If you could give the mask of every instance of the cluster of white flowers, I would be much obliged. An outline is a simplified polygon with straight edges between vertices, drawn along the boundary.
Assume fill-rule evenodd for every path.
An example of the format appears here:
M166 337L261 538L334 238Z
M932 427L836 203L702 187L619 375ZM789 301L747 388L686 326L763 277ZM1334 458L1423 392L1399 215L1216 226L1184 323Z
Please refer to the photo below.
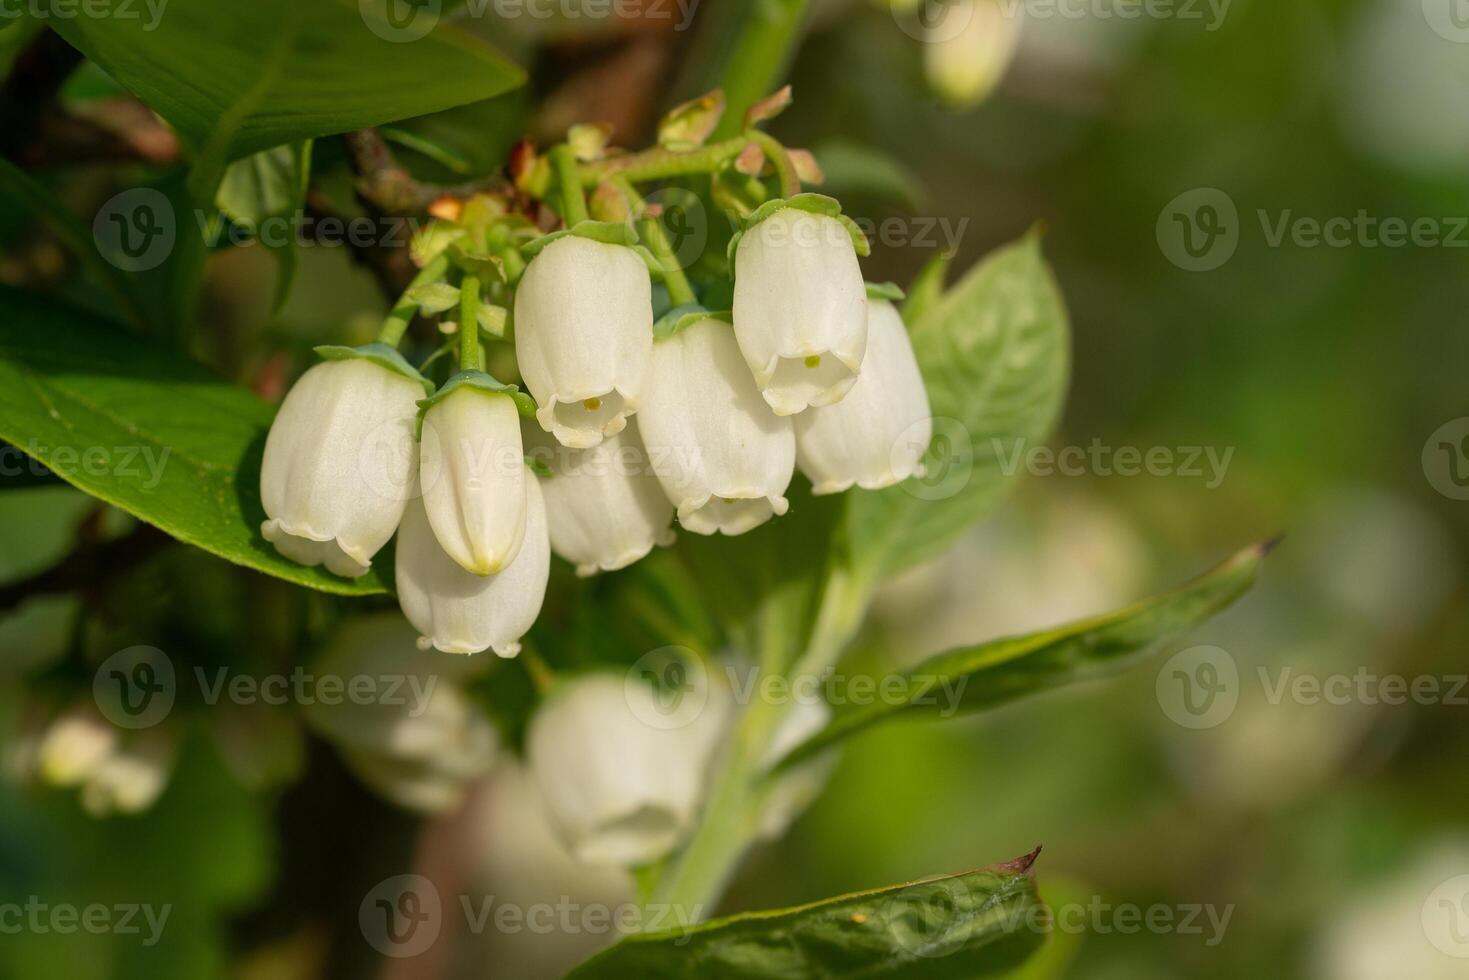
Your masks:
M163 728L124 733L103 717L93 704L83 700L51 719L36 718L22 724L5 760L12 776L22 783L36 782L59 788L78 788L83 807L94 816L100 817L115 813L134 814L150 808L166 787L174 765L177 743L171 732Z
M574 227L541 244L520 278L514 297L515 353L541 432L522 432L523 394L469 365L426 400L427 382L388 345L323 349L331 359L310 369L287 396L267 440L262 467L263 534L282 555L349 577L366 573L376 552L398 531L396 581L403 612L428 643L445 652L514 655L541 608L553 549L584 575L625 567L673 538L672 522L698 534L742 534L787 511L787 489L798 465L819 494L888 486L919 473L932 430L927 396L901 316L889 300L870 299L847 223L809 195L770 203L753 216L733 249L733 314L680 305L655 324L650 270L632 246L584 236ZM525 464L527 446L554 449L550 475L538 476Z

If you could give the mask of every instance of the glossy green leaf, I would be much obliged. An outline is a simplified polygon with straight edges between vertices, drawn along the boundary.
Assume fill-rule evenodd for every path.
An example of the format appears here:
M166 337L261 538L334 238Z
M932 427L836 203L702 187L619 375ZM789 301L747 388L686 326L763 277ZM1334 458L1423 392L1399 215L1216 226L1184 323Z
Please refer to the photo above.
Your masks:
M900 675L884 679L882 699L835 715L827 727L797 747L779 764L782 769L874 724L910 714L943 717L973 713L1046 690L1120 672L1174 641L1239 598L1252 584L1271 543L1248 547L1194 581L1115 612L1020 637L1003 638L946 652L923 662Z
M1003 865L839 897L791 909L741 914L695 926L632 935L573 970L567 980L756 980L800 977L964 980L1001 975L1019 965L1042 944L1049 926L1049 913L1038 897L1031 870L1035 853Z
M265 150L235 162L226 169L215 198L217 206L231 221L251 231L262 246L270 250L277 260L278 270L273 306L276 311L283 305L295 276L298 260L296 230L298 217L304 210L311 169L311 140Z
M286 561L258 533L264 515L259 498L259 463L274 407L174 353L153 346L48 297L0 289L0 436L43 463L68 483L217 556L296 583L339 594L381 593L392 570L390 555L380 553L369 575L352 581Z
M872 580L936 554L994 506L1016 474L1018 453L1044 443L1061 411L1069 373L1069 326L1063 302L1042 255L1038 238L1034 235L990 255L909 325L915 353L927 386L934 420L934 435L926 460L928 475L878 492L855 491L848 495L847 529L849 560L860 576Z
M105 10L83 17L61 15L69 0L53 0L49 24L173 125L190 148L200 154L222 141L223 158L230 161L274 146L421 115L495 96L523 83L523 72L483 42L440 21L435 5L425 5L407 18L388 18L388 3L371 0L252 0L243 3L214 0L171 0L164 6L127 0L96 0Z

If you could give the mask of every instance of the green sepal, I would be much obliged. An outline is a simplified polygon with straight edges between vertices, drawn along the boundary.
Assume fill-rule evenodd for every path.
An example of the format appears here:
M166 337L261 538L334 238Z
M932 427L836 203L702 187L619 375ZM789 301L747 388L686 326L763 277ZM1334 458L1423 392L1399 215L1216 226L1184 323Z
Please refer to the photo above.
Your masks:
M637 236L631 227L620 222L606 222L587 219L579 222L574 226L544 235L521 246L522 253L528 258L533 257L554 241L567 236L576 236L607 244L620 245L631 247L637 243Z
M430 395L434 390L433 383L426 378L405 359L397 349L385 343L375 342L356 347L341 345L322 345L314 348L315 353L324 360L332 361L358 358L368 360L393 372L420 383Z
M539 477L544 478L551 478L555 476L554 471L548 462L544 459L531 454L526 454L524 458L526 466Z
M502 383L484 371L473 370L460 372L452 377L440 388L418 403L417 427L420 437L424 417L433 406L455 391L465 387L477 389L486 393L505 395L511 398L521 416L534 419L537 408L536 403L530 395L521 391L517 385Z
M762 221L784 208L794 208L816 214L834 218L843 224L851 236L856 253L860 258L871 254L870 242L856 223L842 212L841 203L831 196L808 192L795 195L789 198L775 198L763 203L742 220L741 227L732 237L727 248L727 258L731 277L734 277L734 261L737 247L744 234Z
M899 302L905 298L905 292L893 282L872 283L868 282L866 286L867 297L871 300L885 300L893 302Z
M732 314L727 311L711 311L698 304L684 304L669 310L654 323L653 332L655 340L663 340L673 336L695 323L705 319L715 319L732 324Z

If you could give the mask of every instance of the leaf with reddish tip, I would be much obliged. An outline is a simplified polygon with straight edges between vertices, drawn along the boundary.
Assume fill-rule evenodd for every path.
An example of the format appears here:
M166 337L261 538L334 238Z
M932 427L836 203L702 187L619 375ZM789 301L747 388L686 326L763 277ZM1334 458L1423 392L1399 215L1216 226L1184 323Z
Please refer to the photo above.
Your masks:
M657 143L667 149L682 150L690 149L703 145L718 125L726 108L725 96L722 90L717 89L700 97L677 106L664 116L658 125Z
M786 85L764 99L756 102L748 109L745 115L745 122L746 128L752 128L774 118L791 105L793 101L791 85Z

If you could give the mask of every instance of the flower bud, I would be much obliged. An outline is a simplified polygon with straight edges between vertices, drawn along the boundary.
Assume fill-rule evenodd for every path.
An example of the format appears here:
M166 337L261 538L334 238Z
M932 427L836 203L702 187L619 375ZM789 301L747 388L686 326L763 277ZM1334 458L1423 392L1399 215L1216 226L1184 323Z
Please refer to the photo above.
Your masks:
M866 289L851 236L845 225L836 218L786 206L745 231L735 249L734 325L739 347L766 402L780 416L794 415L813 405L829 405L841 399L852 386L863 363L867 340Z
M115 751L118 740L118 729L108 721L89 703L79 703L60 716L48 727L39 744L37 766L39 776L44 782L61 787L74 786L92 777Z
M520 639L536 621L544 598L549 572L550 554L543 497L537 482L529 479L526 484L526 520L524 541L514 562L495 575L478 576L466 571L444 552L429 523L422 501L410 502L400 528L397 545L396 584L402 612L422 636L419 647L431 646L443 652L470 654L492 648L499 657L514 657L520 650Z
M622 430L628 417L638 410L649 365L652 340L651 283L646 265L631 249L568 234L550 243L531 260L518 285L514 307L516 356L526 385L538 404L537 421L567 447L587 448Z
M842 492L855 484L865 489L880 489L923 472L922 460L932 436L932 418L926 390L906 329L896 308L888 301L872 300L869 306L868 354L860 376L845 398L836 404L802 413L794 418L798 464L818 495Z
M570 851L581 861L635 867L667 855L692 827L703 793L705 769L717 741L708 736L708 729L723 722L723 712L707 709L683 727L665 727L657 722L664 716L654 688L640 680L609 674L591 674L564 681L539 708L528 729L526 742L529 767L543 798Z
M82 787L80 796L83 807L95 818L115 813L136 814L148 809L154 804L167 786L176 759L177 739L166 729L153 729L135 734L104 761Z
M653 471L639 437L637 419L631 419L627 428L588 450L569 450L541 445L531 451L533 456L544 452L554 475L541 481L546 505L552 551L575 565L578 577L623 568L646 556L655 545L670 546L675 538L671 527L673 508Z
M998 0L955 0L943 5L942 11L928 31L924 53L925 74L936 93L947 102L960 107L978 105L992 94L1011 64L1017 47L1023 22L1024 4L1014 4L1008 12Z
M527 495L523 449L517 408L509 395L463 384L434 402L425 413L421 437L420 483L429 524L443 551L467 572L480 576L498 573L510 565L519 552L526 529Z
M261 526L262 533L284 557L308 566L323 564L334 574L352 577L365 575L376 552L390 539L402 516L413 477L416 403L425 394L421 383L365 357L322 362L309 369L289 392L272 424L265 445L260 477L261 502L268 519Z
M696 533L738 535L788 511L785 494L794 470L795 444L790 420L777 417L761 397L743 361L729 324L710 318L699 321L655 343L652 375L639 428L651 457L661 460L656 473L668 497L675 505L681 525Z

